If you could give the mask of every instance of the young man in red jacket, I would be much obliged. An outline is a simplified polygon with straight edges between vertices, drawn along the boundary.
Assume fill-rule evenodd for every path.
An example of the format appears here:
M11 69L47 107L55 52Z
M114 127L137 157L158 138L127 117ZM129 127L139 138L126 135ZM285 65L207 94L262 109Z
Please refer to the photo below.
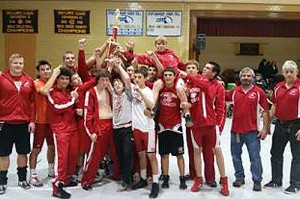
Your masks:
M211 140L215 143L214 147L210 142L206 141L203 142L203 156L205 164L206 183L211 186L216 185L215 179L214 164L214 154L215 154L220 174L220 182L222 187L220 191L222 195L227 196L229 195L228 185L228 181L227 177L225 173L225 169L224 160L221 148L220 137L221 133L223 130L225 122L225 112L226 108L225 97L225 89L221 82L217 78L220 72L220 66L217 62L210 61L204 66L202 74L208 78L210 83L209 85L208 94L209 99L213 102L212 107L207 107L207 109L211 108L214 110L215 116L217 122L215 134L210 136L216 140ZM210 147L213 146L213 148Z
M112 120L113 114L111 103L112 98L111 93L108 89L110 88L110 81L111 75L107 70L102 70L97 73L96 78L97 85L89 90L86 94L85 98L84 123L86 130L86 132L89 136L91 140L91 144L89 153L81 181L81 185L84 190L91 190L100 162L102 161L109 148L111 157L114 164L114 171L113 178L119 178L119 172L118 161L113 138L113 134L112 130L113 126Z
M0 76L0 150L0 194L4 194L7 187L7 174L9 166L9 159L14 143L18 156L17 160L18 168L18 185L24 189L29 189L30 186L26 179L27 169L27 155L30 151L30 133L35 132L35 116L34 95L35 89L33 80L23 72L24 66L24 57L17 53L11 55L9 62L9 69L4 71Z
M77 184L73 179L73 182L71 178L76 168L77 159L78 155L78 131L76 117L75 118L76 112L75 102L78 96L76 90L71 92L68 88L70 84L72 73L68 68L62 67L58 72L56 69L52 76L48 82L51 82L53 78L53 75L57 77L56 80L56 85L52 87L47 95L48 101L47 100L49 110L48 114L49 114L51 128L53 132L54 141L55 145L55 149L57 153L55 161L55 177L52 183L53 187L53 196L61 198L70 198L71 194L68 193L62 188L68 186L76 186Z

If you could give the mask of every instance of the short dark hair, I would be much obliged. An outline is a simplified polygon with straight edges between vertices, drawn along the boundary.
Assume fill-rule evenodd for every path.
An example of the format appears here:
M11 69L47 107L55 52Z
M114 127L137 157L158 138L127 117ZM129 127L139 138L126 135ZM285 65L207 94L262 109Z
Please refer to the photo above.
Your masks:
M96 81L98 82L98 80L102 77L109 78L111 81L111 73L109 73L106 69L102 69L98 71L95 76Z
M48 61L46 60L39 60L36 66L36 70L39 71L40 70L40 66L45 65L49 65L51 69L52 67Z
M148 75L148 71L147 67L143 66L139 67L135 70L135 73L139 73L143 75L145 79Z
M163 74L166 72L172 72L175 76L176 74L176 73L173 67L168 66L168 67L164 69Z
M212 68L212 72L216 72L215 78L216 77L220 74L220 72L221 68L219 64L213 61L211 61L207 62L213 66Z
M71 76L72 78L73 73L70 69L65 67L61 67L60 69L60 73L57 78L59 78L61 76L66 76L70 78L70 82L71 80Z
M125 84L120 78L117 78L113 79L113 86L115 82L120 82L124 85L122 86L125 86Z

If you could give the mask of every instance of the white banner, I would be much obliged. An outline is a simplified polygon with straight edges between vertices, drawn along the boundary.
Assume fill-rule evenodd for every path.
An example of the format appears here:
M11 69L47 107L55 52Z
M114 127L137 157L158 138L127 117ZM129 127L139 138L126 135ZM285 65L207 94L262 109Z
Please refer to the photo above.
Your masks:
M118 36L142 36L143 32L143 11L139 10L120 10L120 14L118 18ZM107 35L112 35L112 31L115 24L115 10L108 9L110 10L106 10L106 31Z
M181 29L182 11L146 11L146 35L149 36L157 36L161 35L168 36L181 36Z

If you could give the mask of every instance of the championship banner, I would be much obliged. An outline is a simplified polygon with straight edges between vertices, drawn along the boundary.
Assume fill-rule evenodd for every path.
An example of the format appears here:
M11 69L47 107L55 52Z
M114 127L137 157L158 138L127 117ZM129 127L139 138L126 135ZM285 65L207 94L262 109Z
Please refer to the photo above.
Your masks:
M14 34L16 33L27 34L38 33L38 10L2 10L3 16L3 28L2 32L5 33L10 33Z
M157 36L161 35L168 36L181 36L181 27L182 15L182 11L146 11L146 35L149 36Z
M54 10L54 20L55 24L54 31L55 33L64 34L89 34L90 32L90 11L70 10Z
M118 23L118 36L142 36L143 32L143 11L139 10L119 10ZM115 20L116 22L115 15L115 10L113 9L109 9L107 10L106 11L106 31L107 35L112 35L113 33L113 28L115 25Z

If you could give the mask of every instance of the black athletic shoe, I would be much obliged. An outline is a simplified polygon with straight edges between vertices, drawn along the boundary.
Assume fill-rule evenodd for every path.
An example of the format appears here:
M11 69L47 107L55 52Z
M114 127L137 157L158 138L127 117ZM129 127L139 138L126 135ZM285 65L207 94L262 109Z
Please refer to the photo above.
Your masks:
M289 194L293 194L298 192L299 191L299 187L292 185L291 185L283 191L285 192L283 193Z
M159 187L158 183L152 183L152 186L151 191L149 197L150 198L157 198L159 191Z
M83 189L86 191L88 191L92 190L92 186L90 185L83 185L82 188Z
M272 180L263 186L266 188L278 188L282 186L282 182L277 182Z
M169 175L163 175L163 179L162 188L165 189L169 188Z
M69 181L71 182L64 186L65 187L74 187L78 185L78 183L77 182L72 180L73 181Z
M141 178L139 179L141 180L132 186L132 190L134 190L148 186L147 185L147 181Z
M26 190L31 188L30 184L26 181L20 181L18 182L18 186L19 186L24 189Z
M7 187L6 185L0 185L0 195L5 194Z
M212 181L214 182L206 182L207 186L214 188L218 187L217 186L217 185L216 181Z
M60 183L59 182L57 192L53 192L53 196L59 198L67 199L71 197L71 194L67 192L63 189L63 185L64 184Z
M233 186L236 187L240 187L245 184L245 183L244 179L237 179L233 182Z
M180 176L179 179L180 179L180 183L179 188L182 189L187 189L186 179L185 176Z

